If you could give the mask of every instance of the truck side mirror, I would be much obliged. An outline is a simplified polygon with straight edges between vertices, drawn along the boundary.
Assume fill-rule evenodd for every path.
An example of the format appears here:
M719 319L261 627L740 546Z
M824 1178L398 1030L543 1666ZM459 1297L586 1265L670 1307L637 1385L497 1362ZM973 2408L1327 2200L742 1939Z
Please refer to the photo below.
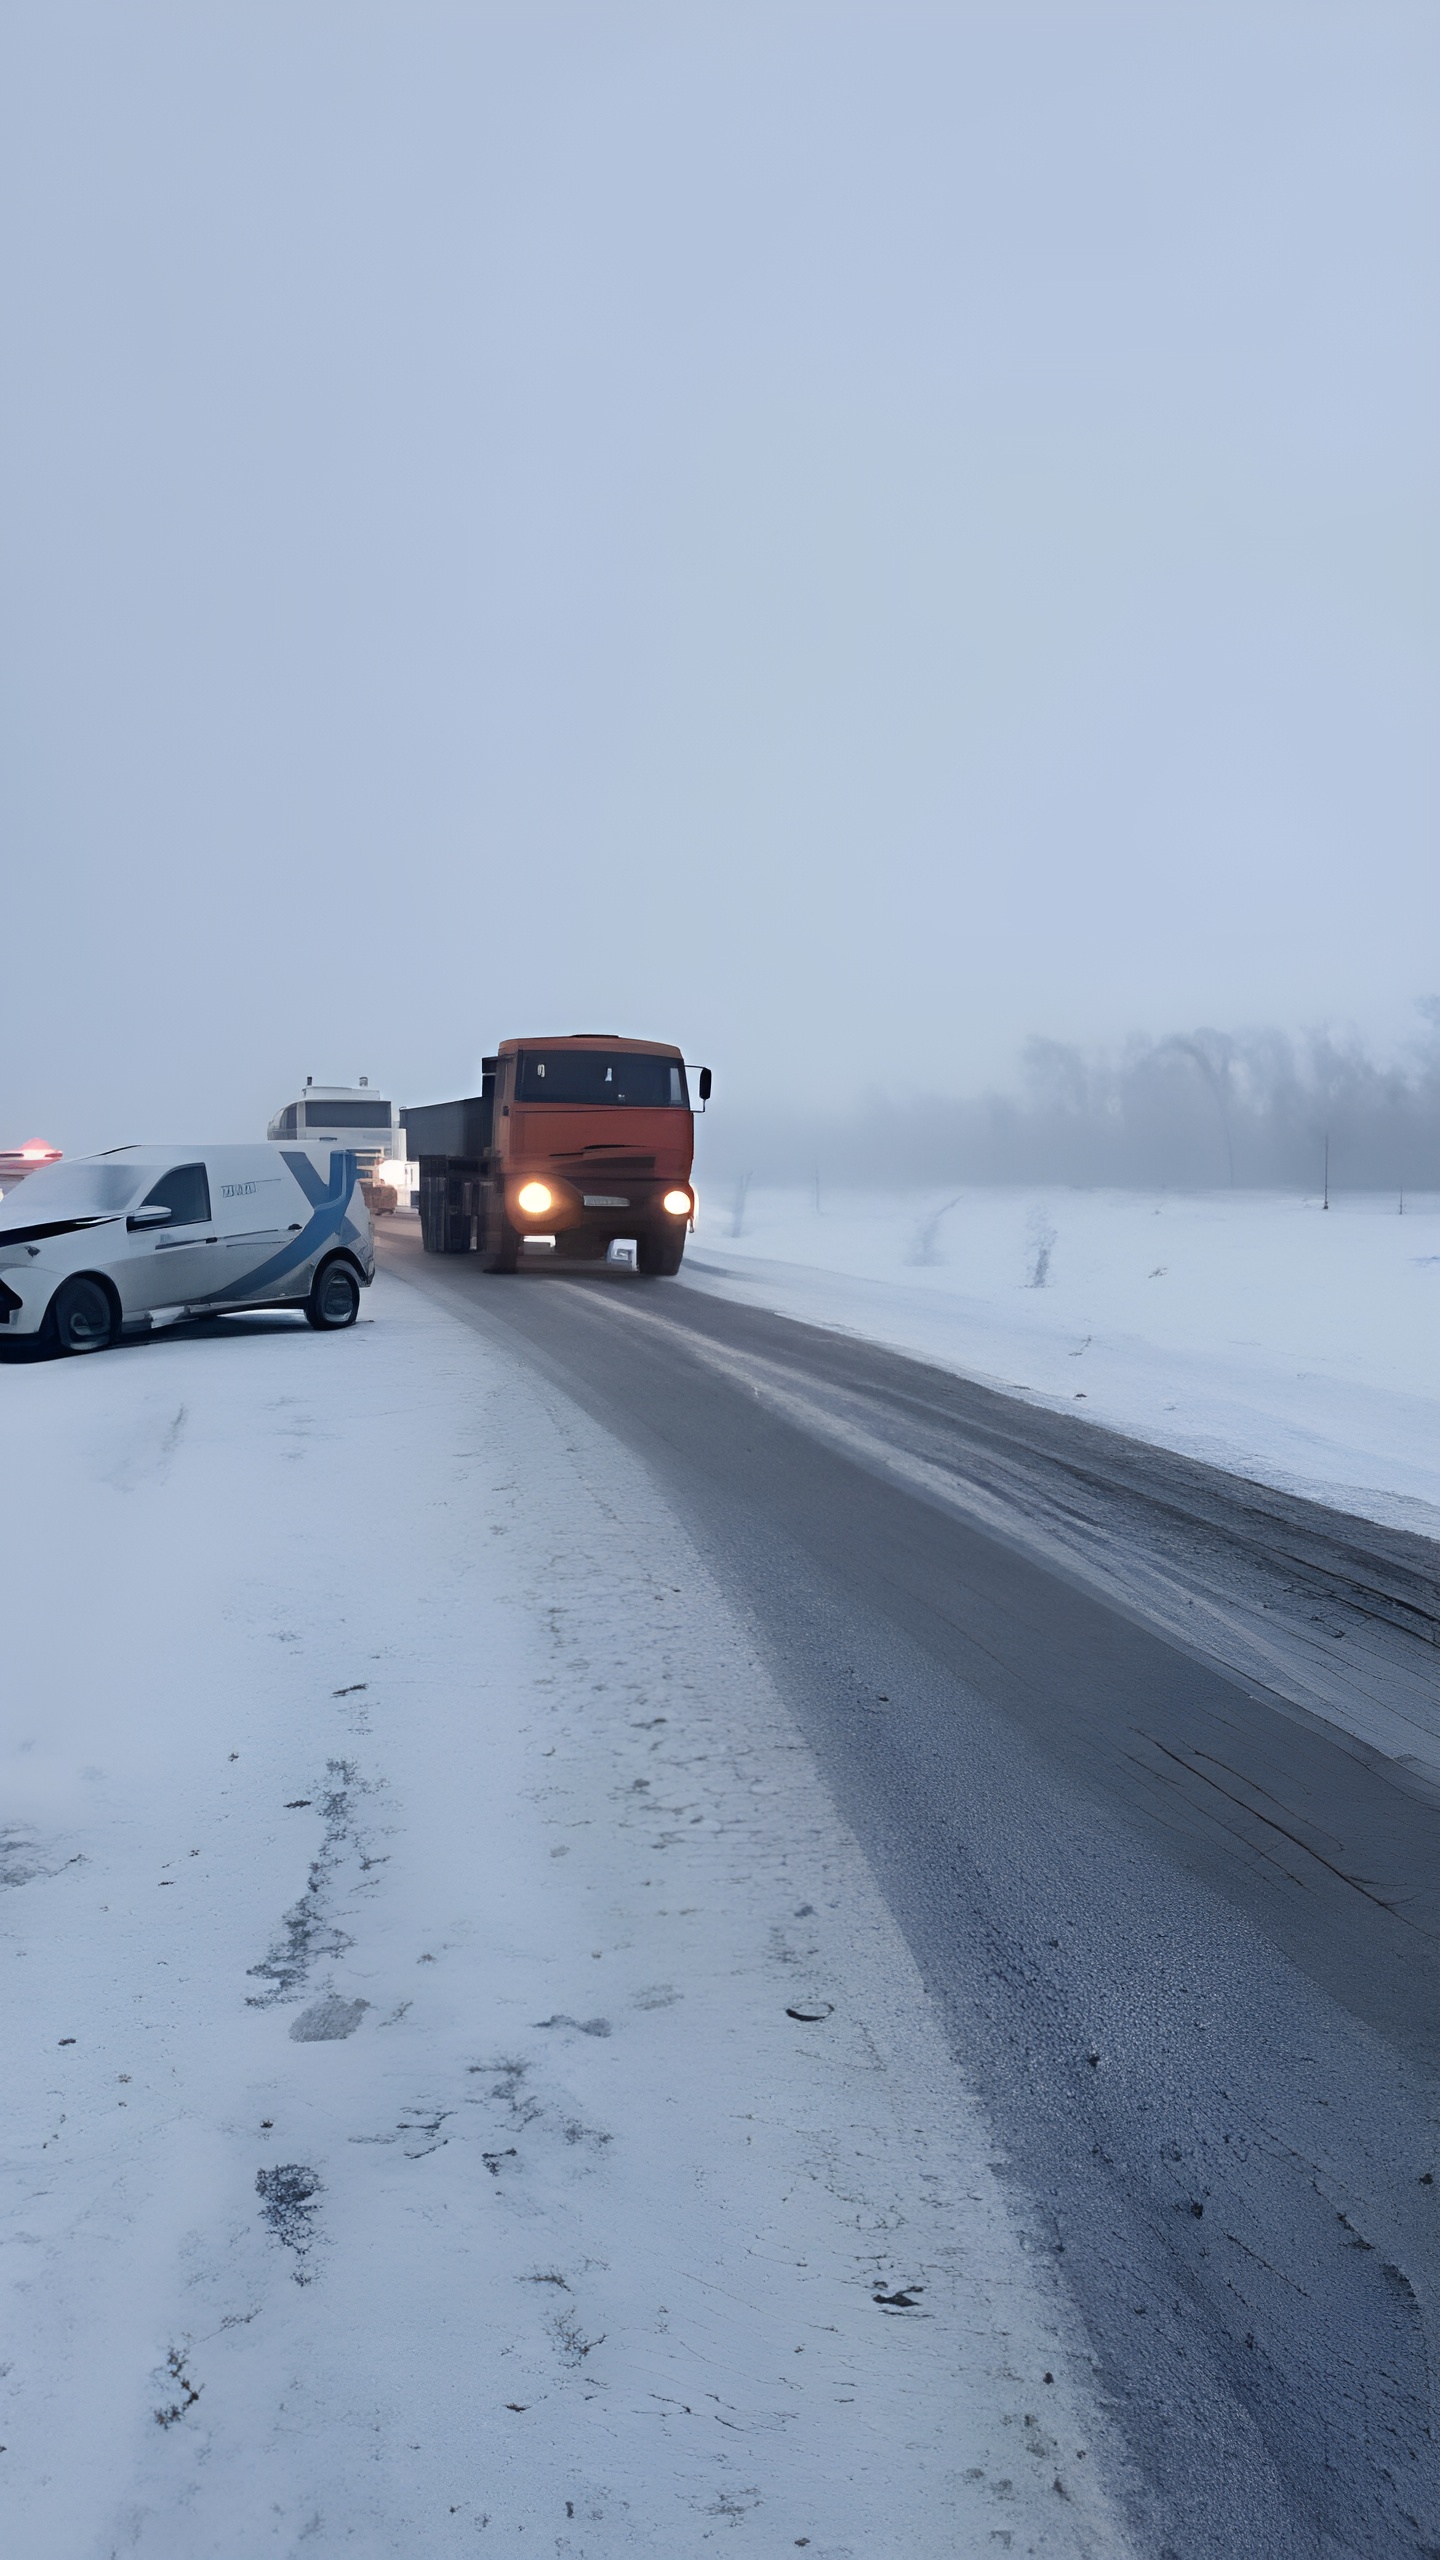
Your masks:
M698 1095L702 1103L708 1102L712 1091L712 1072L708 1066L700 1069L698 1083Z

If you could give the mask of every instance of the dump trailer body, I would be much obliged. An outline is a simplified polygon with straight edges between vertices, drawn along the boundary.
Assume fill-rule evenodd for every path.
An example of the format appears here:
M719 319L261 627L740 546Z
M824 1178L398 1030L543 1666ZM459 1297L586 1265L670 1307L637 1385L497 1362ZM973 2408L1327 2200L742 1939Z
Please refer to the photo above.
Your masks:
M403 1112L409 1154L418 1164L422 1238L428 1252L477 1252L492 1271L514 1270L520 1258L594 1259L617 1237L634 1237L641 1271L658 1274L678 1269L692 1212L693 1113L683 1053L671 1045L606 1034L573 1034L508 1040L483 1065L481 1094Z
M495 1060L483 1062L481 1095L401 1111L408 1156L418 1167L418 1205L425 1251L440 1253L478 1250L483 1226L482 1187L490 1154Z

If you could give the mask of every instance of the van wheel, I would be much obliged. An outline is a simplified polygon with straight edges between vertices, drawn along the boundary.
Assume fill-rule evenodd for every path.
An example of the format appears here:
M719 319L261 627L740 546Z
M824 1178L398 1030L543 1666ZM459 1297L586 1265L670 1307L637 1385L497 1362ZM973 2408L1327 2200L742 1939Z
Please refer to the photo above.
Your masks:
M78 1276L63 1284L51 1305L48 1322L55 1346L63 1353L83 1353L110 1347L118 1331L115 1310L105 1288L96 1280Z
M640 1275L648 1277L673 1276L680 1270L683 1256L685 1236L682 1226L678 1233L665 1230L644 1232L636 1239L637 1269Z
M324 1265L316 1275L304 1308L306 1321L317 1330L342 1329L356 1322L360 1301L359 1283L352 1268L342 1260L336 1259Z

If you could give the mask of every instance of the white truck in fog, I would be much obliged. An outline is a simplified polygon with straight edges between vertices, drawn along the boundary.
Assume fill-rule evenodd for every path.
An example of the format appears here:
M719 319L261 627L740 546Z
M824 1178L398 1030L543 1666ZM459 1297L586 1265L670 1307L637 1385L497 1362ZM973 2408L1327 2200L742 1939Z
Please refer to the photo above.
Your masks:
M319 1086L308 1080L303 1093L272 1116L267 1128L267 1139L278 1142L299 1141L312 1146L349 1148L356 1156L362 1178L375 1179L383 1161L405 1158L405 1142L395 1104L374 1092L363 1079L358 1087Z
M248 1145L132 1146L43 1168L0 1203L0 1343L78 1352L103 1348L163 1315L212 1316L249 1309L291 1307L322 1331L354 1323L361 1291L374 1276L373 1234L353 1151L258 1143Z

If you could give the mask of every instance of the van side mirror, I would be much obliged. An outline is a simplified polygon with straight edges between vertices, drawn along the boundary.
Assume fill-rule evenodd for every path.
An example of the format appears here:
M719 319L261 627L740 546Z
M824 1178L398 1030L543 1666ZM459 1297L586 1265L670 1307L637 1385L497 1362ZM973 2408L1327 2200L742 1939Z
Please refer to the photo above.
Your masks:
M168 1205L161 1203L143 1205L127 1216L127 1230L132 1232L171 1223L172 1211Z
M708 1066L700 1069L698 1081L698 1095L702 1103L708 1102L712 1091L712 1072Z

